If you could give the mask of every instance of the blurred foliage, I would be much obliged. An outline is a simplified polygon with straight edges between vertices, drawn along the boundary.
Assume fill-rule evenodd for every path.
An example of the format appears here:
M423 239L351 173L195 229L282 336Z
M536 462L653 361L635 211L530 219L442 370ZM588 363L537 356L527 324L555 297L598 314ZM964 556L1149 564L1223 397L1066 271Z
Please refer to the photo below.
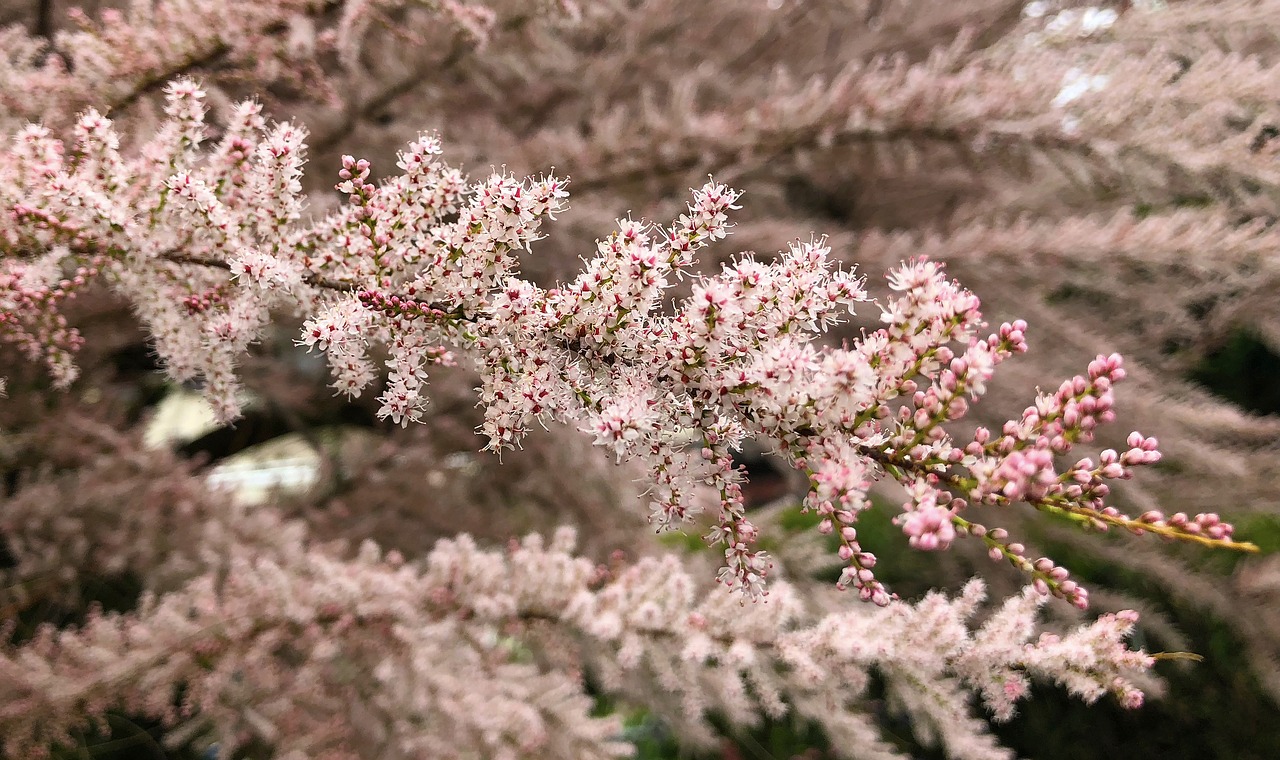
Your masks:
M1237 404L1246 410L1262 414L1280 414L1280 356L1271 351L1261 339L1246 329L1238 329L1232 332L1223 346L1205 357L1190 373L1190 378L1215 394Z

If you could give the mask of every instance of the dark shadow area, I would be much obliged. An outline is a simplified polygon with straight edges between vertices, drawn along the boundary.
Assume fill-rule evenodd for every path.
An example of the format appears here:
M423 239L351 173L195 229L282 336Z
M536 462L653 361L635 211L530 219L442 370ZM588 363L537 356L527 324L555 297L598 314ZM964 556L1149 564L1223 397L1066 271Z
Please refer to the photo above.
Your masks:
M1266 415L1280 414L1280 356L1273 352L1254 334L1246 329L1236 329L1220 349L1210 354L1191 371L1189 377L1216 395L1232 402L1248 411Z

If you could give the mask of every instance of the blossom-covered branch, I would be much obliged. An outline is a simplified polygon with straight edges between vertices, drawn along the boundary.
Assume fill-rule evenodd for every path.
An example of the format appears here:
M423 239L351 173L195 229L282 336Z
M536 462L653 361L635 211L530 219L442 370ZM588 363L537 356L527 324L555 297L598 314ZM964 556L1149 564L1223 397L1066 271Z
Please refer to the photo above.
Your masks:
M270 744L279 757L412 757L425 750L504 757L611 757L627 752L616 740L617 719L592 717L580 671L592 672L608 693L647 700L692 742L710 742L708 718L714 711L738 726L792 711L829 728L834 738L858 737L839 752L848 757L880 743L866 718L839 708L863 697L872 667L883 674L901 709L957 758L1005 756L966 707L965 690L975 691L997 718L1007 719L1033 676L1054 679L1088 702L1110 691L1132 708L1143 698L1134 681L1154 662L1147 654L1124 647L1134 616L1108 615L1065 636L1034 635L1037 594L1013 598L975 631L965 626L984 594L974 581L954 601L934 594L919 603L814 616L787 584L776 584L772 602L750 617L720 588L704 594L674 558L644 559L631 566L600 566L572 554L573 532L560 530L549 544L535 534L500 551L483 550L467 537L442 542L417 566L366 543L353 559L307 543L301 531L281 526L247 545L205 555L209 566L172 594L149 596L128 616L93 614L79 630L43 629L22 646L0 648L0 722L5 757L39 757L116 708L162 720L173 741L211 738L226 755L254 739ZM530 649L557 666L550 668L527 662ZM656 701L650 691L655 678L665 694Z
M307 317L300 343L326 352L339 390L358 396L378 375L369 347L381 346L390 370L378 414L405 425L422 413L427 366L465 360L480 372L485 434L493 449L518 445L531 426L557 419L581 426L620 458L635 458L649 469L654 520L673 525L708 507L718 516L706 540L724 550L723 581L759 597L770 560L754 547L759 530L746 516L733 453L747 437L758 437L810 479L805 506L822 516L820 531L836 534L845 569L839 583L882 605L892 597L874 576L875 554L860 545L856 525L871 482L887 474L907 491L899 522L917 549L944 549L959 535L978 536L993 555L1030 574L1036 588L1085 606L1088 595L1054 561L1025 558L1022 545L961 515L970 504L1022 504L1100 531L1113 527L1235 548L1231 527L1214 514L1128 517L1106 502L1111 482L1159 459L1155 440L1133 432L1124 450L1058 463L1113 418L1113 385L1125 377L1119 355L1103 356L995 432L979 426L967 442L948 430L985 391L998 363L1026 349L1024 322L1006 323L984 337L978 300L927 259L914 259L889 272L893 296L878 305L884 326L841 348L820 346L816 339L867 299L860 279L831 266L823 240L797 243L769 264L747 255L711 277L693 275L697 251L726 236L739 194L712 181L696 192L687 212L667 228L624 219L575 279L548 289L518 276L518 252L531 250L543 223L565 210L565 182L495 174L474 184L439 160L439 140L423 136L399 156L402 174L377 187L367 161L345 157L338 187L350 200L340 211L304 225L300 180L305 132L289 122L267 129L257 104L239 105L221 139L206 151L203 92L187 79L168 87L168 122L130 158L122 155L112 123L92 110L80 119L74 152L36 125L16 134L1 166L5 246L3 336L45 360L61 385L75 379L71 358L80 341L57 307L91 279L105 275L139 311L173 380L199 380L220 419L239 415L235 362L268 324L273 309L288 309ZM692 294L666 313L663 297L680 278L692 278Z

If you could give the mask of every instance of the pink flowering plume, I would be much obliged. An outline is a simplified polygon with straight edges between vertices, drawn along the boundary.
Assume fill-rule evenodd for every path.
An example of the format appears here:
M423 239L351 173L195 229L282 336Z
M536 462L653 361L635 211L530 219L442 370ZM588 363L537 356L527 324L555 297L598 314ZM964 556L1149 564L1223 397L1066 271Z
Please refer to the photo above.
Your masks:
M705 539L724 552L720 580L754 598L763 595L771 559L755 547L760 531L747 516L733 454L748 437L758 439L810 481L804 506L821 516L819 530L839 537L840 584L883 606L892 595L875 577L876 555L860 543L856 525L872 481L892 477L907 492L899 522L915 548L937 551L968 535L1027 574L1036 588L1085 607L1088 594L1053 560L1028 558L1021 543L966 516L970 504L1018 505L1100 531L1113 528L1235 548L1231 526L1212 514L1127 516L1108 504L1109 483L1160 459L1155 440L1134 432L1124 453L1108 450L1068 465L1059 463L1114 418L1114 386L1126 376L1119 355L1103 356L995 432L980 426L963 439L951 430L983 394L999 363L1026 350L1027 324L1015 320L986 333L978 299L927 258L908 261L888 272L889 298L870 302L859 277L833 265L826 241L797 242L768 263L746 254L710 277L694 273L697 254L728 235L740 194L711 180L695 192L686 212L668 226L623 219L573 280L548 288L519 277L519 256L533 250L544 226L567 208L566 180L494 174L474 183L441 161L439 140L424 135L400 154L400 175L373 185L368 161L344 157L337 187L349 201L335 213L304 223L301 184L305 131L288 122L268 127L254 103L241 104L220 140L207 148L202 89L188 79L168 86L167 123L129 159L122 155L112 123L92 110L80 118L74 150L35 125L15 134L0 170L10 221L2 231L9 246L48 253L6 261L4 337L47 363L60 383L74 379L73 354L79 339L57 308L90 278L105 278L136 307L172 380L199 380L218 417L229 422L241 412L235 364L280 309L306 317L299 344L326 352L338 391L357 396L382 376L370 349L386 352L378 415L404 425L421 419L431 365L464 361L481 375L482 432L494 450L518 445L532 426L558 421L578 425L617 458L640 460L648 470L652 518L661 528L684 523L711 499L715 519ZM838 348L817 339L860 307L879 311L882 327ZM682 279L691 281L691 293L667 311L667 293Z

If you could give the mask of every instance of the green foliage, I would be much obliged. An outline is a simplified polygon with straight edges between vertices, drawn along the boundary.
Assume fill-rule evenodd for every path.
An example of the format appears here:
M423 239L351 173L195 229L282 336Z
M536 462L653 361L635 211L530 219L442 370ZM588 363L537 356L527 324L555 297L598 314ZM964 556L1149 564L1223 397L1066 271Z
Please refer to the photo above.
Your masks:
M1235 330L1221 348L1205 357L1190 373L1190 378L1215 394L1247 410L1262 414L1280 414L1280 356L1275 353L1257 336L1244 328Z
M670 530L659 534L658 541L662 546L672 551L684 554L693 554L711 551L697 531L677 530Z
M743 760L784 760L790 758L800 758L804 760L825 760L836 757L828 751L828 742L818 729L808 724L787 719L767 721L747 732L730 730L726 723L713 718L713 723L733 739L722 748L699 752L680 747L659 719L644 711L636 711L625 720L624 737L636 745L636 760L727 760L731 758Z
M1134 216L1138 219L1144 219L1160 211L1164 208L1207 208L1217 203L1215 199L1206 195L1185 195L1176 197L1167 204L1155 204L1147 202L1136 203L1133 208Z
M1272 554L1280 551L1280 514L1252 514L1244 517L1236 521L1237 530L1258 546L1262 554ZM1243 559L1244 555L1239 556Z
M1112 300L1107 294L1097 289L1093 289L1074 283L1064 283L1043 296L1047 304L1059 304L1072 302L1096 308L1106 307Z

